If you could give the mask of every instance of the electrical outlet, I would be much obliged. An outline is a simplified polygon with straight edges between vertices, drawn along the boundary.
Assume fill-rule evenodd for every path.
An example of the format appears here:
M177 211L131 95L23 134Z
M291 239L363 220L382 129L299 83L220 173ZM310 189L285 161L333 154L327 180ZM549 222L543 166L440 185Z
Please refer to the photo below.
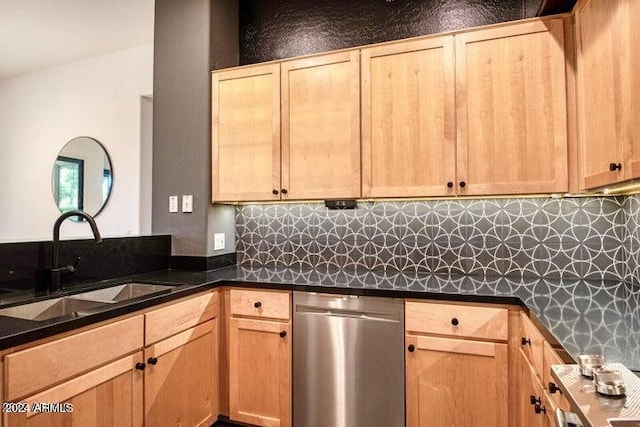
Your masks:
M170 196L169 199L169 212L172 213L177 213L178 211L178 196Z
M214 250L223 250L225 247L225 234L223 233L215 233L214 236Z

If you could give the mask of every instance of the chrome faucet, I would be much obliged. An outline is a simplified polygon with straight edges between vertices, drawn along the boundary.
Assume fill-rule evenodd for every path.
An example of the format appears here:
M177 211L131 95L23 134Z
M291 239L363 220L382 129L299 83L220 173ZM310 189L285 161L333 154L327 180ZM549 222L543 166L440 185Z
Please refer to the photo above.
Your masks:
M92 216L80 210L64 212L56 221L53 228L53 251L51 271L51 279L49 282L49 292L56 292L61 290L61 273L66 272L71 272L75 271L74 266L59 267L60 241L60 227L62 222L66 219L73 216L80 217L86 219L90 226L94 236L95 242L98 244L102 242L102 239L95 222Z

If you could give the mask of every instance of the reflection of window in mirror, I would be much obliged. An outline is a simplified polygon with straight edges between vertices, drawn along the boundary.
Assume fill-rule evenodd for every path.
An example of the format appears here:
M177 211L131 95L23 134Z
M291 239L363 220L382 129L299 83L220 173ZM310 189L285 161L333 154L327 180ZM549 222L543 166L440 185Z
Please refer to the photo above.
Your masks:
M54 166L54 196L61 212L65 212L73 210L83 210L84 172L84 160L70 157L58 156Z
M103 172L102 193L103 191L103 200L107 201L110 191L111 191L112 179L111 170L109 169L104 169Z

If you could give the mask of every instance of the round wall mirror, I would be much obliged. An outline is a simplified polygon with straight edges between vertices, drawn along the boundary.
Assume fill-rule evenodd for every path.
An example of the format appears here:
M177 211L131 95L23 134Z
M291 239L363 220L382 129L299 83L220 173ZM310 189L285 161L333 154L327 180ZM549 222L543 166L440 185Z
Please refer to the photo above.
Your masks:
M103 145L95 139L88 137L78 137L69 141L59 152L53 167L52 176L52 189L53 197L59 209L62 213L73 210L81 210L92 216L99 214L105 205L111 193L113 178L111 161ZM81 220L73 216L72 220Z

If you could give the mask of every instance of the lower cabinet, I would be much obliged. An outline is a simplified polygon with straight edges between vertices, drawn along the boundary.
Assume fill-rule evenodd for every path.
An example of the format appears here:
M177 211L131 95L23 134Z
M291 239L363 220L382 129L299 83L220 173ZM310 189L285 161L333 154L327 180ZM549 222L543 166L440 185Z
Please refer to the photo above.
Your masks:
M213 320L196 326L146 348L144 352L144 359L146 363L144 391L145 401L144 407L145 419L145 426L150 427L166 425L185 426L209 426L217 418L219 411L217 404L218 366L217 344L218 340L218 322Z
M291 330L289 322L282 322L237 318L231 318L229 329L229 381L230 415L232 420L263 426L276 426L285 427L291 425Z
M27 404L31 412L27 413L22 412L4 413L4 427L40 426L55 427L80 427L91 426L112 427L131 426L140 427L143 423L142 413L143 397L143 374L139 364L142 359L142 352L121 358L109 364L34 395L23 399L12 407L13 411L23 409ZM37 404L63 402L59 408L41 406Z
M508 418L507 392L508 352L508 344L446 338L406 335L407 425L408 427L429 426L507 426Z
M156 427L161 426L192 427L209 426L216 420L219 413L219 392L218 295L208 291L128 318L54 339L44 343L6 354L3 359L4 376L3 401L16 403L6 407L3 415L4 427L22 426L73 427ZM33 406L40 403L60 404L56 406ZM29 408L29 413L14 412Z
M547 407L543 388L540 383L534 367L529 362L523 351L520 351L519 364L520 386L520 410L519 425L522 427L547 427L547 413L549 409Z

